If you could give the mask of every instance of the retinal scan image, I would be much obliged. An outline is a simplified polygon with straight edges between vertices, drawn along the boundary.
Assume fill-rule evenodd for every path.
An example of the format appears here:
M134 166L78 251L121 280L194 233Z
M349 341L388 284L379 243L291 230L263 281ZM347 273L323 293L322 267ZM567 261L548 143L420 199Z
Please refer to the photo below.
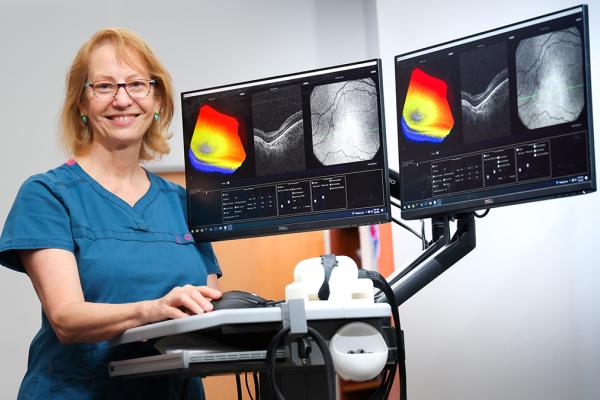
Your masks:
M508 66L506 57L507 47L505 43L501 43L494 45L488 46L461 53L460 58L461 84L461 103L463 126L463 137L465 143L473 143L510 135L509 92Z
M359 80L355 80L316 86L310 96L313 153L319 162L326 166L354 162L371 160L376 154L380 148L378 110L376 84L370 77Z
M518 115L523 124L529 129L535 129L575 121L581 113L584 107L582 51L582 44L580 32L575 26L568 29L547 33L523 40L519 44L516 50L516 57L518 108Z
M222 113L207 104L200 106L196 125L191 139L188 157L191 164L196 170L204 172L212 172L222 174L233 174L243 163L246 159L246 153L241 140L238 120L233 116Z
M305 170L304 138L303 129L303 115L301 105L301 91L299 86L291 86L275 90L254 94L252 98L253 131L254 137L256 174L260 176L269 174Z
M454 124L454 118L448 98L448 86L447 82L418 68L414 68L411 73L403 109L400 125L406 139L413 142L441 143L450 135Z

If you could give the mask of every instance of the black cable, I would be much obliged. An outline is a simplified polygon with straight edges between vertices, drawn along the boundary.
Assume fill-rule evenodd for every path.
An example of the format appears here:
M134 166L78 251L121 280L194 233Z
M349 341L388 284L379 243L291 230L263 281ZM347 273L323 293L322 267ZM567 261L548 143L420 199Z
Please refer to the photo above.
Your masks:
M416 231L396 218L392 217L391 220L412 233L420 239L423 240L422 236Z
M419 238L423 241L424 239L424 235L419 235L419 233L410 227L399 220L395 218L391 217L392 221L396 223L405 229L409 231ZM396 207L399 208L401 207L399 203L397 203L392 200L391 199L391 204Z
M389 384L388 380L389 378L389 367L386 365L383 370L382 375L383 375L382 382L377 389L371 396L368 400L376 400L382 398L382 394L386 391L387 387Z
M251 400L254 400L254 396L253 398L249 385L248 380L248 373L246 372L244 373L245 383L246 389L249 396Z
M401 207L400 203L398 203L391 199L390 201L391 205L392 205L398 208L402 208Z
M255 392L256 400L260 400L260 385L258 377L258 375L255 371L253 374L253 378L254 382Z
M308 332L311 337L315 340L322 354L324 361L327 375L328 391L328 400L336 400L336 374L335 370L332 356L329 350L328 344L320 333L312 327L308 327Z
M379 275L379 279L374 282L376 287L383 291L390 303L392 310L392 314L394 321L394 325L396 340L396 347L400 380L400 391L399 396L400 400L406 400L407 398L406 369L404 343L397 303L396 304L394 293L385 279ZM386 390L386 399L388 398L396 373L396 368L392 368L389 375L389 382L388 387Z
M406 368L404 342L397 305L393 291L383 276L377 272L361 269L359 272L359 278L365 277L371 279L375 287L381 290L385 295L391 307L393 321L396 339L397 358L397 362L400 378L400 391L399 396L400 400L407 400ZM392 386L396 371L395 364L389 373L387 383L385 378L381 386L383 386L385 391L385 395L384 399L387 399Z
M181 398L183 400L188 400L190 396L190 392L191 378L187 377L185 379L184 377L183 384Z
M290 329L288 328L283 328L272 338L270 342L267 350L266 359L266 373L269 385L272 389L272 393L273 397L277 400L283 399L283 396L279 390L276 384L274 370L275 372L275 367L276 351L283 337L289 333Z
M235 375L236 380L237 396L238 400L242 400L242 392L240 375L241 374L237 373Z
M273 392L273 394L276 400L285 400L276 382L275 373L276 350L283 338L289 333L290 329L288 328L283 328L274 336L269 344L266 357L266 371L268 382ZM307 327L309 336L313 338L317 344L323 356L327 377L328 395L327 400L335 400L336 396L335 379L336 375L332 357L326 342L322 335L318 333L313 327Z
M422 219L420 220L421 224L421 234L422 250L426 250L428 246L428 243L426 238L425 229L425 221Z
M370 400L386 399L386 394L389 394L393 383L393 379L395 376L395 372L397 367L396 363L391 366L387 365L384 367L383 374L382 382L377 389L370 398Z
M473 212L474 216L478 218L483 218L489 213L490 209L488 208L487 210L486 208L482 214L478 214L477 212Z

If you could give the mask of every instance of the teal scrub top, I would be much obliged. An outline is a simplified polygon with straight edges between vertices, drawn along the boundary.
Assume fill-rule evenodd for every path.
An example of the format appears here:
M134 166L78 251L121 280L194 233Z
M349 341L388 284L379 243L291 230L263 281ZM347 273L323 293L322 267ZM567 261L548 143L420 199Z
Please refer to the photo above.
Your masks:
M126 303L161 298L174 287L187 284L206 285L208 274L222 275L210 243L195 243L187 227L187 211L185 189L148 172L151 188L133 207L104 188L83 170L73 159L57 168L31 177L21 187L5 223L0 241L0 264L20 272L25 272L17 251L25 249L57 248L72 252L75 256L85 301L99 303ZM30 347L27 371L20 388L18 399L178 399L182 388L182 379L176 377L108 378L108 361L117 358L129 358L142 355L149 349L108 348L107 342L93 343L63 344L59 342L42 309L42 324ZM190 388L197 398L203 398L201 385L197 379Z

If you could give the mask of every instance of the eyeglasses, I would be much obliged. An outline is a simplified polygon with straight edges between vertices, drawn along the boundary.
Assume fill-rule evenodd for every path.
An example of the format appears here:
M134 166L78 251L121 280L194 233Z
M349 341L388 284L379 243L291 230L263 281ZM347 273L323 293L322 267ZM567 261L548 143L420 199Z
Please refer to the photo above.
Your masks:
M156 84L156 80L147 80L137 79L135 80L123 83L116 83L107 81L91 82L87 81L84 85L84 87L90 87L95 97L101 100L109 100L115 97L122 86L128 95L133 98L143 98L148 96L152 87Z

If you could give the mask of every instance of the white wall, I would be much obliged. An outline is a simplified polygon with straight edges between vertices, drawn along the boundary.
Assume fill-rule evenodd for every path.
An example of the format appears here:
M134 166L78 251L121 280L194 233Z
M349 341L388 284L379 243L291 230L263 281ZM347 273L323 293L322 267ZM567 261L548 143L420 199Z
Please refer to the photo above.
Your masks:
M474 251L399 308L406 337L409 398L422 400L509 399L600 399L600 311L600 272L595 252L598 240L600 194L595 193L578 197L493 209L485 219L477 221L477 246ZM390 164L398 167L394 89L393 56L572 6L578 2L555 0L505 0L501 2L458 0L447 2L432 0L409 2L378 0L377 5L380 55L384 62L384 85L386 92L386 116ZM595 121L599 123L600 78L600 4L590 1L590 24L593 94L596 104ZM419 241L404 231L394 229L396 262L399 266L419 253ZM596 154L600 152L597 137Z
M180 92L247 80L373 58L377 56L377 35L374 3L367 0L261 0L191 1L169 2L152 0L108 1L87 1L63 0L48 2L41 0L0 0L0 118L2 125L0 140L0 228L3 223L21 182L31 175L57 166L68 157L59 150L56 139L58 116L63 96L65 73L79 46L97 30L107 26L123 26L137 31L147 40L173 75L178 106ZM0 399L14 398L26 366L28 345L40 324L40 305L27 277L0 267L0 313L2 320L0 335ZM183 170L181 119L178 108L172 127L172 153L160 162L150 164L153 170Z

